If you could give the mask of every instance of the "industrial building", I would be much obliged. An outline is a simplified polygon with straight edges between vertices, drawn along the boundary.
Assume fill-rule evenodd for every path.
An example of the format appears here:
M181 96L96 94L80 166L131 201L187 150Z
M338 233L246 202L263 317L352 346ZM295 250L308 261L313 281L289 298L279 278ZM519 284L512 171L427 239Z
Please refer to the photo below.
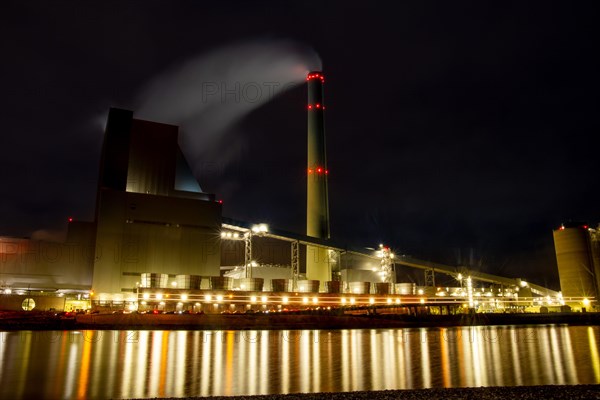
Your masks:
M384 244L374 250L346 248L337 244L330 231L325 128L324 75L317 71L307 74L308 99L307 110L307 185L306 234L288 232L261 224L234 220L222 216L222 206L213 194L203 192L178 145L178 130L176 126L136 119L132 111L113 108L109 111L100 163L95 219L90 222L69 220L67 242L52 243L27 239L0 238L0 309L129 309L180 310L217 312L258 308L341 307L412 304L441 304L493 311L502 308L565 304L559 293L523 280L503 277L396 255ZM583 260L593 260L591 250L584 256L583 249L591 243L583 233L566 228L555 234L563 297L597 297L598 273L579 290L574 280L585 280L592 263L582 266ZM425 275L425 286L410 281L396 282L401 268L422 269ZM444 288L436 285L436 273L450 276L454 284ZM572 244L577 250L563 250Z
M554 242L562 295L565 298L578 298L597 299L600 292L600 235L598 229L594 229L583 223L565 223L553 232ZM579 302L575 302L574 307L579 307Z

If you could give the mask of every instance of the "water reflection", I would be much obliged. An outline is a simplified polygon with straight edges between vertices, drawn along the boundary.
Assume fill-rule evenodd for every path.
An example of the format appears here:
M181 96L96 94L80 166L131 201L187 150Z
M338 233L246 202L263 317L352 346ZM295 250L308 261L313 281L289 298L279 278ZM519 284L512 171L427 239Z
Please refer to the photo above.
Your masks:
M540 327L479 327L414 329L315 331L132 331L32 332L3 332L0 339L0 398L84 398L171 397L369 390L439 387L600 383L599 327L544 326Z

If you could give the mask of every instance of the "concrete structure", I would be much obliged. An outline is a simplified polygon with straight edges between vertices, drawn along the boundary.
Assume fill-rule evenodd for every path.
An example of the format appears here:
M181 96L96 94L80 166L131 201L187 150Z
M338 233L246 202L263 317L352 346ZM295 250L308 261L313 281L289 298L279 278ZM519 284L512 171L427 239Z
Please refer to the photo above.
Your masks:
M585 298L598 298L598 294L600 271L599 266L594 261L594 254L597 258L598 250L597 248L598 240L592 240L592 232L597 237L595 230L591 229L585 224L564 224L553 232L558 269L562 295L568 305L579 306L580 299L573 304L567 299L572 297Z
M160 273L172 276L181 275L220 276L220 254L221 205L215 201L213 196L202 192L191 171L177 143L178 135L177 127L168 125L134 119L131 111L110 109L102 154L96 214L95 251L92 291L92 300L102 302L121 302L134 295L142 273Z
M323 239L329 239L330 235L328 197L327 177L329 172L327 164L324 122L324 113L325 109L323 89L324 77L320 71L314 71L307 74L308 98L308 123L307 130L308 134L307 157L307 236ZM325 282L332 280L331 267L327 250L321 247L307 246L306 268L307 278L313 280L319 280L323 286Z

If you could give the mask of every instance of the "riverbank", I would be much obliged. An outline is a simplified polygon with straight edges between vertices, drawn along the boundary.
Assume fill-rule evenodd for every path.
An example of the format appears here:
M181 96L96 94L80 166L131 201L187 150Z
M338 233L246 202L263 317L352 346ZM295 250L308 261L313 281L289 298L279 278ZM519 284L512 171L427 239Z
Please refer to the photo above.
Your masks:
M540 386L490 387L466 388L444 388L409 390L362 391L358 392L328 393L308 393L276 395L240 396L225 397L227 396L207 397L213 400L324 400L387 400L391 399L414 400L499 400L503 399L536 400L563 400L600 399L600 385L546 385ZM188 397L188 399L200 399L200 397Z
M526 325L549 324L588 325L600 325L600 313L559 313L537 314L472 314L450 315L399 315L393 314L371 315L350 315L306 314L290 315L281 313L269 314L241 314L237 315L207 314L200 315L190 314L89 314L68 315L38 312L0 312L0 330L158 330L217 330L310 329L375 329L421 327L483 326L494 325Z

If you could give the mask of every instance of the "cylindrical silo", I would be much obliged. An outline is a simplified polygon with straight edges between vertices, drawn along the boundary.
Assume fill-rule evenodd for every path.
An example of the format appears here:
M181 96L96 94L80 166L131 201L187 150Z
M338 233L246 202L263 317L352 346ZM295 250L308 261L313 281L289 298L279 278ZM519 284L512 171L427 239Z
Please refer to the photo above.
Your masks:
M370 282L348 282L348 289L349 293L360 294L369 294L370 292Z
M320 282L317 280L300 280L298 281L297 282L297 290L298 292L307 293L317 293L319 292Z
M140 288L168 288L169 275L160 273L142 273L141 277Z
M590 237L587 226L583 225L563 225L553 232L557 263L562 294L563 298L576 297L597 297L597 285L594 272L594 268L590 244Z

